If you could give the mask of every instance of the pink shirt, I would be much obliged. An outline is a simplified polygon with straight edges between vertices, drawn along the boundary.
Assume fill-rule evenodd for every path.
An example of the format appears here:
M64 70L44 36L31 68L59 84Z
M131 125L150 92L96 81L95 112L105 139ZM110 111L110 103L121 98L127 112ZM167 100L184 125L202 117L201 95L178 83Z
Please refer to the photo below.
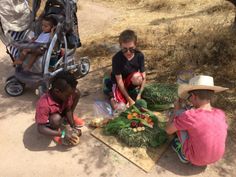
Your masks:
M174 119L174 123L175 127L179 130L185 130L188 132L189 138L184 142L183 149L185 155L188 160L193 164L201 166L209 164L215 162L220 159L223 155L225 150L225 144L227 133L227 124L225 118L225 113L219 109L213 108L212 111L205 110L201 109L197 109L189 110L183 113L179 116Z
M62 104L60 104L54 101L50 95L51 94L47 93L40 97L40 98L37 103L36 108L36 113L35 117L36 123L43 124L44 124L48 123L49 119L49 116L55 113L57 113L61 114L66 108L70 108L71 107L73 102L72 97L73 96L69 97L68 101Z

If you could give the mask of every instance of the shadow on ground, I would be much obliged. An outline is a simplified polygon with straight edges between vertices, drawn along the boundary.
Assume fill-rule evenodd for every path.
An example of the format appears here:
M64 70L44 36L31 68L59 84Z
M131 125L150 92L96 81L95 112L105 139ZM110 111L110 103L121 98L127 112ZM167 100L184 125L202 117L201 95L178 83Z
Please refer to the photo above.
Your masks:
M164 173L165 171L169 171L177 175L186 176L190 176L202 173L206 170L207 167L206 166L202 167L198 167L190 164L185 164L181 163L177 155L172 149L170 146L167 151L163 154L162 158L158 161L156 168L157 173L160 174ZM160 168L161 167L163 168Z
M52 139L49 137L42 135L37 132L37 128L36 124L33 124L25 130L23 138L23 143L25 148L31 151L59 151L63 152L68 151L71 147L64 146L60 145L50 146Z
M216 5L200 11L196 12L195 12L191 14L180 16L175 17L171 18L166 18L153 20L150 24L151 25L159 25L163 23L168 23L181 19L192 18L196 18L197 16L206 15L211 15L215 13L216 12L223 11L221 10L225 11L229 11L232 10L232 7L227 4L223 4L225 5Z
M33 111L34 111L35 104L38 98L34 93L34 90L26 88L24 93L23 94L23 95L16 97L12 97L6 94L5 89L4 91L5 83L6 79L10 76L14 75L14 70L13 66L11 69L11 63L7 60L9 60L9 57L8 56L4 56L0 63L0 83L3 87L0 88L0 105L1 109L0 110L0 114L2 115L0 119L3 119L9 116L10 115L15 115L23 112L26 113L30 113Z
M109 159L110 158L110 154L112 150L102 143L98 141L90 135L90 132L93 130L90 130L83 134L83 135L81 138L81 144L80 148L85 151L87 155L86 158L80 158L78 161L79 164L84 166L84 171L87 175L92 176L97 171L99 174L101 171L101 175L100 176L108 177L109 176L113 176L114 170L115 172L115 167L111 162ZM96 169L98 170L93 170Z

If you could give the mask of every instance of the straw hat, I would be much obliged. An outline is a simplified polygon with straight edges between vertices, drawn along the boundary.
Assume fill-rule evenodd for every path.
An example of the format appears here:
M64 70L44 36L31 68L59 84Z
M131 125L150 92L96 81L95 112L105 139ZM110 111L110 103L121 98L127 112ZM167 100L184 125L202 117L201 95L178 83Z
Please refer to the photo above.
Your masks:
M188 92L194 90L213 90L215 93L224 91L228 89L228 88L217 86L214 85L214 82L213 77L209 76L201 75L193 77L189 80L189 84L183 84L179 86L178 90L178 94L180 98L186 99L188 96Z

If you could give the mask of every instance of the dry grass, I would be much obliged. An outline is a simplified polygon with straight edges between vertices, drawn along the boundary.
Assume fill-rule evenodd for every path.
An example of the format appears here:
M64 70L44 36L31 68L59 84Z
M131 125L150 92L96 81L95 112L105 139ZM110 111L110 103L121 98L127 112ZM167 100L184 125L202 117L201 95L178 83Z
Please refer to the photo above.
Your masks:
M103 0L102 3L106 2L115 8L120 7L123 13L121 17L121 21L113 26L114 32L108 31L106 36L101 36L89 42L82 52L96 58L96 61L106 60L110 63L112 55L116 52L109 47L116 45L118 32L130 27L135 30L139 37L139 43L138 47L143 51L146 57L146 64L149 81L170 82L176 82L177 73L182 70L192 70L197 74L206 74L214 76L217 84L229 87L232 89L228 92L219 96L220 101L216 101L217 106L225 109L232 118L236 107L235 97L236 93L235 89L236 71L236 32L232 29L232 25L234 18L234 6L226 1L220 0L208 0L204 1L200 0L195 0L190 2L186 0L130 0L132 1L122 0L118 1L112 0Z

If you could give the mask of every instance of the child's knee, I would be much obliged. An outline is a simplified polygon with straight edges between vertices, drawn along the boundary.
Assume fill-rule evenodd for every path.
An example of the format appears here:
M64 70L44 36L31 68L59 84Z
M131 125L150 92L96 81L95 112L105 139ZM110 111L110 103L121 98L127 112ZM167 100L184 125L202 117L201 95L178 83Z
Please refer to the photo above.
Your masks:
M50 116L49 119L50 126L55 129L59 128L61 124L62 118L63 117L59 114L54 114Z
M29 52L29 50L25 49L23 50L22 51L22 55L27 55Z
M80 89L75 89L74 94L76 98L80 98L81 94L79 90Z
M73 95L72 94L73 104L77 104L79 100L81 95L79 90L77 89L75 89Z
M141 85L143 81L143 77L142 77L141 73L138 72L136 73L132 76L131 81L133 85L137 86Z

